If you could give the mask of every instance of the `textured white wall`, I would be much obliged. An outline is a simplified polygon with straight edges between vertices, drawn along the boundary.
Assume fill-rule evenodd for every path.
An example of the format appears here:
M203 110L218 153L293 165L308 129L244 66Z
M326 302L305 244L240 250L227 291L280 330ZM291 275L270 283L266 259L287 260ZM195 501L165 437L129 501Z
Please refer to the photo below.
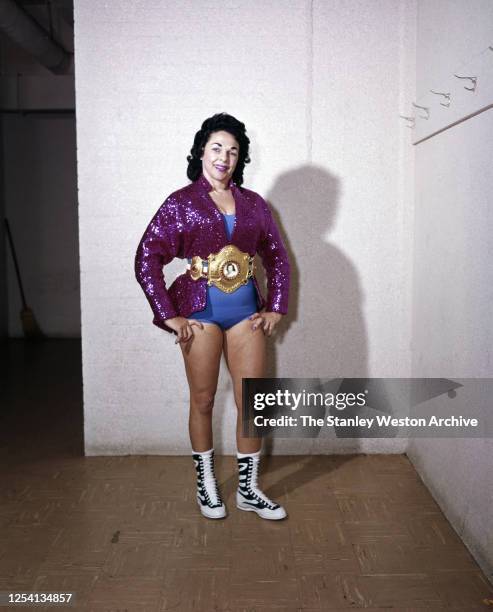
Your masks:
M77 136L80 216L81 297L86 454L188 453L188 389L180 351L170 335L151 325L151 310L133 275L133 259L139 238L154 212L169 193L186 184L186 156L203 118L224 110L245 122L252 142L251 161L244 185L261 193L271 203L286 239L293 266L293 287L287 329L270 347L271 374L279 377L378 376L408 376L410 369L410 287L413 187L413 152L409 133L399 115L414 94L414 1L269 1L211 3L155 1L83 1L75 2ZM274 440L275 453L402 450L404 440ZM234 453L235 408L230 384L223 361L215 409L215 447L222 453ZM184 266L177 260L165 269L169 283Z
M491 314L493 299L493 269L491 265L493 246L493 212L491 206L493 179L491 168L491 143L493 139L493 111L489 110L416 145L416 205L414 253L414 289L412 335L412 375L418 377L493 378L493 330ZM409 442L408 454L445 513L493 583L493 444L491 439L451 439L414 439ZM455 67L469 60L491 44L491 26L493 22L493 4L484 0L476 0L470 5L460 1L442 0L421 0L418 5L417 42L417 71L418 97L424 95L427 86L442 92L453 86ZM491 399L478 383L458 390L457 400L478 410L486 405L486 413L491 414ZM456 73L471 75L466 68ZM430 402L430 411L437 404Z
M467 120L416 146L416 168L417 186L414 259L413 344L413 370L416 376L481 377L493 377L493 330L491 314L493 299L493 268L491 264L493 217L491 198L493 187L493 175L491 171L491 143L493 139L493 109Z

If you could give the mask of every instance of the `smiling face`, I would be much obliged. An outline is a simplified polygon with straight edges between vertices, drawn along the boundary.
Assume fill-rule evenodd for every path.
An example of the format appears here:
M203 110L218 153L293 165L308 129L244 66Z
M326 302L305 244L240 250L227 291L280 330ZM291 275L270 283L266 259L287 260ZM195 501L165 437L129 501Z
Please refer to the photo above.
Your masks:
M239 153L239 145L235 137L228 132L221 130L211 134L207 143L206 143L202 157L202 165L203 173L213 186L221 185L226 187L235 170L238 161Z

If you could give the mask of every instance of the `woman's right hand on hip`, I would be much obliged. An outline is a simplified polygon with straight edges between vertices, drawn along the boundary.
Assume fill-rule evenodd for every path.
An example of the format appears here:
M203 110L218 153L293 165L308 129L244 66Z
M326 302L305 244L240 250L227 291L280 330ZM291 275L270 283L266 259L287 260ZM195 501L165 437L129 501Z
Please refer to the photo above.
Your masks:
M177 333L177 337L175 340L175 344L182 342L187 342L193 337L193 333L192 326L197 326L203 330L203 324L199 321L191 319L190 320L184 317L179 316L165 320L166 325L172 329Z

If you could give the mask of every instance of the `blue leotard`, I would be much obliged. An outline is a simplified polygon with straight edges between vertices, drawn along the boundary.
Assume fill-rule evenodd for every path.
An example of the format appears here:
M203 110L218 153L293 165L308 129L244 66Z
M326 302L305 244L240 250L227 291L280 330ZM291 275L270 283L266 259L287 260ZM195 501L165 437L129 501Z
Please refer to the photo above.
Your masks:
M246 284L241 286L231 293L226 293L213 285L207 285L206 306L204 310L193 313L187 318L199 320L204 323L213 323L226 330L242 320L246 319L257 310L256 291L251 277ZM234 224L235 214L230 215L222 213L226 228L227 235L229 240L231 236ZM187 261L191 262L190 257Z

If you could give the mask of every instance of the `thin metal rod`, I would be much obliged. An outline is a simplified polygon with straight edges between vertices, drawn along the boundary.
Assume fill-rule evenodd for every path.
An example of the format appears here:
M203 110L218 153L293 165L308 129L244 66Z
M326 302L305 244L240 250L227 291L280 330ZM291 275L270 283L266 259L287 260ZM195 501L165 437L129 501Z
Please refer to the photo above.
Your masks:
M490 104L475 112L465 116L458 120L432 133L417 141L412 143L413 145L417 145L445 131L450 128L455 126L459 124L492 108L493 108L493 104Z

